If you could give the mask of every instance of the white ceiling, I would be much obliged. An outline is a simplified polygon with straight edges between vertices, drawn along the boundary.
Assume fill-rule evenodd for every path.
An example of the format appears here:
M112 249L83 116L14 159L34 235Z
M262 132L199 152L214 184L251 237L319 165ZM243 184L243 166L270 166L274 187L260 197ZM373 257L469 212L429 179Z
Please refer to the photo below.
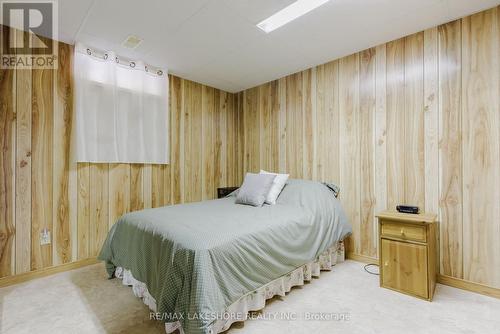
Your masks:
M72 44L76 40L97 48L111 50L128 57L140 58L156 66L166 67L173 74L231 92L236 92L391 40L495 6L500 0L333 0L268 35L257 28L256 24L296 0L59 0L59 39ZM121 43L131 34L143 38L142 44L134 51L122 47Z

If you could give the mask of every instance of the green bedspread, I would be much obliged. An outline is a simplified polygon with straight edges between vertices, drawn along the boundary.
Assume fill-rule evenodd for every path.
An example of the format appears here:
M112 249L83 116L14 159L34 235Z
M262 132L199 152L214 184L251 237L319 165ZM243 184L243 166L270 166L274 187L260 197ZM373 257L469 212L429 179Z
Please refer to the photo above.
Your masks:
M185 333L208 333L215 316L219 315L231 304L245 294L258 288L306 263L315 259L334 243L344 238L351 230L339 202L327 188L319 182L299 180L289 180L278 200L276 205L265 205L259 208L235 204L235 197L158 208L129 213L121 217L111 229L98 258L105 261L108 273L111 278L117 265L130 270L134 278L146 284L150 294L156 299L157 309L166 322L180 321Z

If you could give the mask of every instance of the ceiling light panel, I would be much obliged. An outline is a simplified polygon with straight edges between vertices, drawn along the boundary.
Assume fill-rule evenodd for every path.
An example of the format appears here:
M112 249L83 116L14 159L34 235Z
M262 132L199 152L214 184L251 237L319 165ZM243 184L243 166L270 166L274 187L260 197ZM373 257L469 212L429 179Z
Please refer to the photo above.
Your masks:
M264 32L269 33L294 20L319 7L324 4L331 0L298 0L274 14L273 15L257 24L257 27L264 31Z

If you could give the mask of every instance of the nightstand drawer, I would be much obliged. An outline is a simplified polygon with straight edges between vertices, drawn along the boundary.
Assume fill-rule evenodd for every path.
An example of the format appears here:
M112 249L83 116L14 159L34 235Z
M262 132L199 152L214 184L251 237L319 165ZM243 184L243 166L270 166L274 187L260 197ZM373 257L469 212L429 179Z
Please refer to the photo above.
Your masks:
M405 240L410 240L422 242L426 242L426 229L424 226L410 225L412 224L393 222L384 222L382 225L382 232L381 230L382 237L384 236L397 238Z

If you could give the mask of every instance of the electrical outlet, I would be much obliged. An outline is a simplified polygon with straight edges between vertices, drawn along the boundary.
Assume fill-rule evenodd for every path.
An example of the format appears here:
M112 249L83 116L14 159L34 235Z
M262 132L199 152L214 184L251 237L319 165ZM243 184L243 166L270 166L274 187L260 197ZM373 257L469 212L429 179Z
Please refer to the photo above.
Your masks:
M51 243L50 232L47 228L44 228L40 233L40 244L42 245L46 245Z

